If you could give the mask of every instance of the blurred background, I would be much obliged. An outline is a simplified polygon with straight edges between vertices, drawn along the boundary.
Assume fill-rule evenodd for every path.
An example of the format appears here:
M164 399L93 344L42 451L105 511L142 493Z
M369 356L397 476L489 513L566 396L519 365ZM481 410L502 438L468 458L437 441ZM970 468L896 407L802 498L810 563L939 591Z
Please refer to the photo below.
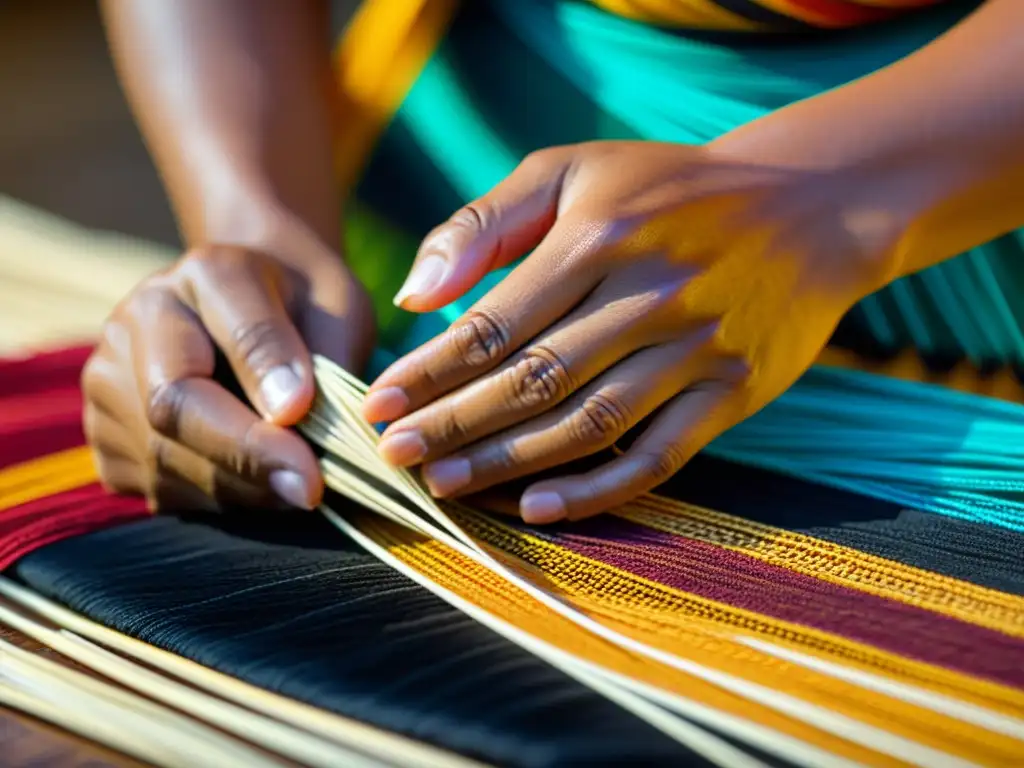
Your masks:
M0 357L95 340L105 317L138 281L180 254L179 235L158 178L122 95L107 50L97 0L0 0ZM359 0L331 0L334 29L343 29Z
M0 151L0 193L46 210L90 228L113 230L169 245L177 244L177 233L157 177L120 92L107 52L96 3L89 0L11 0L0 4Z
M0 3L0 292L0 356L93 339L111 308L139 279L173 258L180 248L176 227L155 171L121 93L107 51L97 4L90 0L8 0Z

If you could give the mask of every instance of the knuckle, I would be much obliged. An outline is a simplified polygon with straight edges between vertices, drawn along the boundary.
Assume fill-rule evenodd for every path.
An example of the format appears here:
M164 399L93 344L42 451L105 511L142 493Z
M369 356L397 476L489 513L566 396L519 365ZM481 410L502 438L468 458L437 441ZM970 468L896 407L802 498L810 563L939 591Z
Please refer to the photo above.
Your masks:
M180 290L189 290L185 286L192 284L196 285L217 283L251 269L254 265L254 259L259 258L257 253L241 246L220 244L199 246L184 254L173 270L172 280Z
M474 309L453 332L452 340L459 358L465 363L475 368L480 368L495 364L507 356L510 344L510 339L506 324L493 313Z
M706 346L715 332L718 320L700 305L701 300L696 292L692 274L688 273L667 278L654 293L652 304L652 314L666 326L677 331L686 331L698 346Z
M161 381L148 390L145 407L146 420L156 433L173 437L177 434L188 399L187 386L184 381Z
M649 487L658 485L668 480L681 470L686 461L686 457L681 449L676 446L668 446L661 451L641 453L636 456L637 466L638 466L637 477L638 482Z
M264 373L280 364L285 360L283 335L279 323L269 319L244 324L234 330L231 335L231 345L243 365L257 375Z
M485 206L479 202L474 202L463 206L450 217L449 223L455 226L464 228L476 232L483 232L486 228L487 214Z
M145 313L147 309L161 301L164 293L164 289L147 282L137 287L124 301L120 309L126 317L134 319Z
M589 396L583 402L579 410L579 416L574 422L577 433L576 437L581 442L594 445L609 445L626 432L631 422L628 410L620 400L607 394L599 392Z
M512 403L527 407L533 407L562 400L574 389L574 383L568 368L555 352L547 349L537 348L529 351L510 370L509 380L511 385L508 397Z
M178 268L186 270L201 265L209 260L216 249L206 245L202 245L190 249L183 254L177 265Z
M165 279L152 279L139 287L119 305L111 319L104 326L104 340L113 350L123 350L130 346L130 340L134 329L140 327L155 326L162 322L177 303L177 299Z
M718 340L718 325L716 321L688 323L670 319L665 324L669 334L676 336L665 345L665 350L684 365L688 361L699 363L702 370L715 365L724 355Z
M555 146L537 149L530 152L523 158L520 165L523 169L540 171L545 169L553 163L558 161L563 155L564 147Z
M524 459L514 441L508 440L496 444L473 462L479 468L475 469L476 475L485 477L492 475L504 476L511 473L524 464Z
M169 276L173 279L178 280L182 279L193 280L202 275L208 268L213 261L213 250L207 247L197 247L188 251L180 258Z
M466 427L458 415L457 409L449 405L440 408L432 433L433 440L440 444L457 443L462 442L468 435Z
M129 326L137 318L132 309L126 307L123 311L127 317L128 323L124 323L117 319L111 319L104 323L101 330L99 347L91 359L98 356L105 357L122 358L126 356L130 350L132 333Z
M236 246L214 245L201 245L187 251L178 262L178 269L185 272L190 272L194 270L203 270L216 263L228 263L240 261L245 254L245 250Z

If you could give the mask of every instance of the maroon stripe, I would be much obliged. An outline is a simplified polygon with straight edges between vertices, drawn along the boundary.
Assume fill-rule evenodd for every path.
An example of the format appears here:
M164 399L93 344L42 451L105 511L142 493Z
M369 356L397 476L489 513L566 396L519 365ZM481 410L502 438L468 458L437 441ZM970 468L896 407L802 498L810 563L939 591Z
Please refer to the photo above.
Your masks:
M19 559L41 547L61 540L149 517L145 501L139 498L109 495L97 482L89 485L42 498L0 511L0 572Z
M26 357L12 358L0 357L0 398L4 399L22 394L30 394L45 390L70 386L77 387L79 375L91 351L89 347L82 346L59 349Z
M544 530L530 529L530 533L585 556L638 576L702 597L781 620L816 628L910 658L1024 689L1024 640L906 604L843 587L761 561L743 553L638 525L610 515Z

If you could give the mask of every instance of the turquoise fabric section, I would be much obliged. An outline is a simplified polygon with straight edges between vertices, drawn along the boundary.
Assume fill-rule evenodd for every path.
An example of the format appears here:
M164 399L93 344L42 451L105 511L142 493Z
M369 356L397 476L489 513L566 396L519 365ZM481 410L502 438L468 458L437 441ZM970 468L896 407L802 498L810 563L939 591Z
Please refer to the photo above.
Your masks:
M689 37L614 17L584 3L537 0L493 0L463 14L417 81L383 141L359 195L398 226L418 237L464 202L480 196L507 175L528 151L548 145L602 138L640 138L688 143L704 142L779 107L861 77L920 48L957 22L975 3L947 7L873 30L788 41ZM1018 449L1023 408L938 390L850 372L815 370L768 409L716 441L712 453L934 511L1016 527L1024 525L1019 500L1024 457ZM862 303L850 320L882 346L913 345L924 353L941 352L981 361L1023 361L1024 243L1015 234L899 283ZM506 270L491 275L469 295L436 314L395 320L383 333L384 347L374 362L377 369L439 333L504 276ZM390 261L399 274L410 261L411 250Z
M907 382L866 373L819 366L813 369L776 402L720 437L706 451L712 455L902 504L907 507L1024 531L1024 406L914 382Z

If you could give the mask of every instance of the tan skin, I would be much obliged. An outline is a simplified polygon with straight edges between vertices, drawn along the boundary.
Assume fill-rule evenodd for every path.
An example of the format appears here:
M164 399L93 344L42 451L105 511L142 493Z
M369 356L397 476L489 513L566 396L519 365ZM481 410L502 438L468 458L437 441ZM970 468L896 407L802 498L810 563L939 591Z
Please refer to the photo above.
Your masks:
M411 311L431 311L460 296L489 271L534 252L450 330L395 364L373 384L364 412L373 421L390 421L380 452L395 465L421 466L431 491L442 497L476 493L547 470L545 479L528 483L517 505L524 520L539 523L586 517L628 500L666 479L715 436L776 398L812 363L841 316L861 297L894 280L1024 224L1019 202L1024 183L1024 147L1016 127L1024 116L1024 45L1017 34L1024 10L1016 0L992 0L948 35L911 57L854 84L788 108L702 147L632 142L589 143L536 152L490 194L464 208L426 238L400 303ZM294 76L326 77L316 60L318 6L191 0L109 1L106 9L129 92L165 176L192 249L180 265L140 287L118 310L86 374L88 432L105 481L115 490L146 493L156 506L173 501L316 504L323 486L308 448L284 427L302 418L312 393L309 348L356 368L369 346L365 299L344 268L328 213L333 194L317 161L326 167L328 112L285 90ZM613 445L646 417L651 417L627 451L581 474L558 468ZM211 380L214 347L223 350L259 415ZM302 125L307 139L292 180L309 171L312 185L290 183L276 152ZM238 89L223 52L261 62L255 87ZM159 14L175 14L190 37L190 56L176 54ZM225 158L212 165L190 161L179 139L190 130L200 146ZM281 368L295 372L298 382L276 407L260 390L269 379L285 388ZM157 74L169 55L192 78L187 89ZM293 100L296 114L258 108L276 95ZM233 104L217 101L218 88L231 90Z
M332 91L326 6L310 0L269 1L229 0L110 0L103 7L122 82L170 194L189 249L175 266L143 283L117 307L84 374L86 432L104 482L114 491L144 494L154 508L283 502L312 508L324 490L312 450L287 427L307 412L313 397L311 351L358 370L373 347L373 322L368 298L339 259L338 196L332 172ZM222 350L258 413L212 379L215 350Z

